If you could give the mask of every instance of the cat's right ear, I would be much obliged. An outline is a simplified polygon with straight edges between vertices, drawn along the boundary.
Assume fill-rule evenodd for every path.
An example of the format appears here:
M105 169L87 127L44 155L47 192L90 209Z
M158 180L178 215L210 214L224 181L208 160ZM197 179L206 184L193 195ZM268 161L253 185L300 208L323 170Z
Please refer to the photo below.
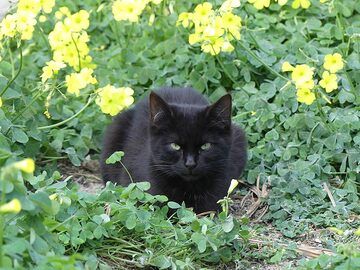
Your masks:
M172 114L172 112L168 105L160 96L153 92L151 92L149 98L150 116L150 120L152 125L157 127L162 126L167 122L166 120L170 118Z

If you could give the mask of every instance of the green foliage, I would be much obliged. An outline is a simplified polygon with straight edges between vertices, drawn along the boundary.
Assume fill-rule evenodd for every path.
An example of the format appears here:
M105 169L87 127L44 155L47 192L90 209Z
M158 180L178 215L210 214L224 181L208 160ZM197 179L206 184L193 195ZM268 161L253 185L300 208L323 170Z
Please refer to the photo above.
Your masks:
M3 262L5 267L19 265L18 269L92 269L104 267L110 262L117 265L149 266L156 266L162 269L173 267L177 269L196 269L239 258L238 254L249 234L237 220L222 213L216 218L199 218L190 210L173 202L167 202L167 198L162 195L153 196L145 192L151 188L149 182L132 183L126 188L109 184L97 195L78 191L78 186L73 184L69 180L59 181L60 174L56 171L50 178L45 171L37 177L21 173L13 167L4 167L1 175L11 187L5 190L6 198L19 198L23 207L21 213L2 216L6 228L3 232L0 225L0 231L4 236L3 252L5 256ZM169 208L177 210L169 218ZM107 262L101 258L109 258Z
M101 87L108 84L133 87L137 101L151 90L164 86L192 86L209 97L212 101L229 91L233 94L234 121L245 129L249 144L249 160L243 178L252 185L258 178L272 182L268 200L269 210L265 218L287 237L294 237L312 228L333 226L343 229L359 225L358 220L350 224L345 221L352 215L359 214L360 150L360 6L356 0L333 0L323 4L314 0L308 10L292 9L289 4L282 7L275 3L260 12L247 2L233 11L243 20L242 37L234 52L213 57L188 44L188 33L175 24L180 13L190 11L201 1L165 1L152 9L146 9L138 23L116 22L111 14L111 3L95 0L73 1L58 1L56 9L63 5L69 7L72 12L84 9L90 12L90 53L96 66L95 74ZM150 187L143 183L123 188L109 185L97 195L82 193L72 184L60 181L59 173L53 173L59 159L68 159L77 167L89 154L96 159L100 148L101 135L111 119L103 114L90 96L94 89L84 89L79 97L67 94L64 82L66 71L60 72L58 78L49 84L41 83L42 68L52 57L47 38L54 26L55 20L53 12L45 22L37 25L33 39L19 45L17 40L5 40L0 51L0 91L3 104L0 108L0 167L27 157L35 158L38 167L35 178L15 172L15 176L0 189L6 191L6 199L19 198L24 208L20 214L5 217L5 264L13 263L25 269L30 267L67 269L106 265L105 257L116 263L194 269L208 264L239 259L236 255L242 244L235 235L248 236L235 218L220 215L215 221L210 218L197 219L192 212L177 204L168 201L162 196L152 196L144 192ZM339 74L339 89L318 98L316 103L309 106L297 102L295 89L280 72L283 61L308 64L320 70L325 54L340 53L345 61L345 67ZM340 265L354 258L341 252L337 257L324 256L307 269L318 269L324 265ZM333 207L323 183L329 187L335 202ZM109 158L110 163L120 161L122 153ZM168 207L176 213L171 220L167 218ZM47 100L51 120L44 115ZM156 15L153 24L148 24L151 13ZM273 256L273 261L281 260L282 253ZM49 174L41 173L43 163ZM48 196L55 193L57 198L51 201ZM223 1L210 1L218 7Z

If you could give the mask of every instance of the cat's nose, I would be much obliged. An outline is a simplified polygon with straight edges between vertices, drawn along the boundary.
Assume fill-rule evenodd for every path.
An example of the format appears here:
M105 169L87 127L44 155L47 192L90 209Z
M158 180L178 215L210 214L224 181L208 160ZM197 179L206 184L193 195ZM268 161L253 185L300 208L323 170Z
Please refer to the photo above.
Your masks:
M189 169L190 170L196 167L197 164L193 156L187 156L185 160L185 167Z

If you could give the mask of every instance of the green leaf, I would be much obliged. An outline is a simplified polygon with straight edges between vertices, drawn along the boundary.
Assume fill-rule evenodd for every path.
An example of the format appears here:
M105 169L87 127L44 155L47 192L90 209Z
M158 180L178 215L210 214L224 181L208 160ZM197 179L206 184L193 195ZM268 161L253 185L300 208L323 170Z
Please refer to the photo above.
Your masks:
M171 201L167 203L168 207L171 209L176 209L181 208L181 204L180 206L178 203Z
M122 151L117 151L113 153L110 157L106 159L106 164L113 164L117 162L121 161L122 157L124 156L124 152Z
M52 215L55 214L56 214L56 209L53 209L52 205L52 201L49 199L49 195L41 191L39 191L35 193L30 195L29 197L32 202L36 205L38 206L47 213Z
M152 265L158 267L160 269L167 269L171 267L171 262L168 258L163 255L161 255L152 259L152 262L151 260Z
M13 140L20 143L24 144L28 142L29 140L29 139L25 132L18 128L13 128Z
M136 216L135 214L131 214L126 220L125 224L126 228L130 230L134 228L135 228L137 220Z
M227 233L231 231L232 231L232 230L234 227L234 223L233 218L232 216L228 216L224 222L222 223L222 227L225 233Z
M194 233L191 237L192 241L196 244L200 253L201 253L205 252L206 248L206 240L205 236L200 233Z

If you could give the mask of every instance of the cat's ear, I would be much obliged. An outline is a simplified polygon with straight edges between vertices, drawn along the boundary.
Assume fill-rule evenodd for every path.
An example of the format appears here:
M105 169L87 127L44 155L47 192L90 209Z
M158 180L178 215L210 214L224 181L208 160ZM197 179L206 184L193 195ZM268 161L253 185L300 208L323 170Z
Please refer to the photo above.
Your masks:
M153 92L151 92L149 98L150 118L151 124L155 126L160 126L164 125L171 116L172 112L168 105L160 96Z
M232 99L230 94L227 94L222 97L216 102L208 107L206 113L210 128L211 127L216 127L222 129L226 129L230 128L231 124Z

